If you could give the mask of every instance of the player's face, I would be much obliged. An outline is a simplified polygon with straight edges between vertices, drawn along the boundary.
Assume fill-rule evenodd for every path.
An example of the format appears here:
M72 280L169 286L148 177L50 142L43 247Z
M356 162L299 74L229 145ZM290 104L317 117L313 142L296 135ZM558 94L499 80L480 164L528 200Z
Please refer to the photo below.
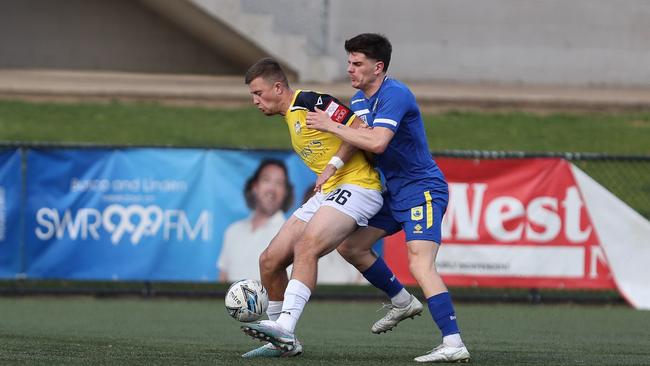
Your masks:
M352 87L363 91L371 87L380 76L383 69L383 64L374 60L367 58L365 54L357 52L352 52L348 54L348 65L347 69L348 75L351 81Z
M281 209L282 204L287 194L286 187L287 178L284 172L284 170L276 165L267 165L260 173L258 179L252 188L255 199L255 209L264 213L269 216L274 214Z
M277 90L279 83L270 83L261 77L259 77L252 80L249 84L249 91L252 96L253 104L266 115L269 116L277 114L281 112L278 109L280 99Z

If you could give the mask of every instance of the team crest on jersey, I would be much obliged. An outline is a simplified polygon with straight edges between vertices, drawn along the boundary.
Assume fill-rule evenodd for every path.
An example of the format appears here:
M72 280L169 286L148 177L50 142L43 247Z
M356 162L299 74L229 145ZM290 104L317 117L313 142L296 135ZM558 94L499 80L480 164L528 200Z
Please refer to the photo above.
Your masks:
M301 125L300 121L296 121L294 125L294 130L296 134L300 134L301 132Z
M411 210L411 220L413 221L417 221L422 220L423 216L423 207L421 206L417 206L419 207L413 207Z
M416 224L414 227L413 233L417 234L421 234L422 232L422 228L423 228L420 224Z

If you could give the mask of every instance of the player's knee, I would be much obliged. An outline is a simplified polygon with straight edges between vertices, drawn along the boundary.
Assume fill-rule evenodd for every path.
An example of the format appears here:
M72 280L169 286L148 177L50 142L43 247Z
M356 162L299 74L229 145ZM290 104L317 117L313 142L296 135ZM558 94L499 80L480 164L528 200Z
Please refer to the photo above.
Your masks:
M431 275L433 270L432 266L430 262L417 257L409 257L409 271L418 282L422 279L424 279Z
M412 262L414 261L410 261L408 267L411 274L416 280L421 276L420 274L421 272L420 267L415 263Z
M276 271L280 268L281 264L281 260L270 253L268 249L263 251L259 258L259 266L261 274L268 273L272 273Z
M296 244L294 249L294 253L295 259L301 258L306 259L311 259L316 258L317 260L320 256L319 254L321 246L317 238L304 237L300 239Z
M345 241L339 245L336 250L337 250L342 257L348 261L353 260L358 256L360 252L359 248L352 245L346 241Z

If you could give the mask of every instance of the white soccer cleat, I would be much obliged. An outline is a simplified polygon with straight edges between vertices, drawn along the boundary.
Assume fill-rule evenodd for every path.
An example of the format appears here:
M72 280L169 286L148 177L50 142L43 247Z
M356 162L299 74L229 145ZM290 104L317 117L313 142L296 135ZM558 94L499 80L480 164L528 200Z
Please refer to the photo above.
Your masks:
M296 339L295 342L295 348L290 351L283 351L271 343L268 343L262 346L252 350L242 355L242 358L265 358L288 357L293 357L302 354L303 350L302 344Z
M274 321L264 320L257 323L249 323L251 324L241 326L242 331L246 334L254 338L269 342L283 351L288 352L295 350L299 344L294 334L285 329Z
M428 362L447 363L456 362L465 363L470 361L470 355L466 347L463 345L459 347L454 347L448 346L443 343L439 345L427 354L414 358L414 361L419 362Z
M422 303L415 297L411 294L411 301L406 307L396 307L393 305L384 305L390 308L386 315L373 324L371 331L376 334L379 334L391 330L401 321L407 318L413 318L421 314L423 307Z

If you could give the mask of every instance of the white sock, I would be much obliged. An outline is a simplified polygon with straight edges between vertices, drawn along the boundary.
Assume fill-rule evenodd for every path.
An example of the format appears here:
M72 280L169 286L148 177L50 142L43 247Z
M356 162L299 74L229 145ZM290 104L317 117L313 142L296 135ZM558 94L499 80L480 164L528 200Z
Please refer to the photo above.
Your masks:
M269 319L273 321L276 321L281 313L282 309L283 301L269 301L269 304L266 313Z
M443 343L448 346L455 347L459 347L463 346L463 343L459 333L455 333L455 334L448 335L444 337L443 338Z
M396 307L401 308L405 307L410 303L411 299L411 295L405 288L401 288L403 289L397 294L391 298L391 303Z
M309 299L311 292L308 287L298 280L292 279L289 282L284 295L284 300L281 313L276 322L281 326L292 333L294 332L297 323L305 306Z

